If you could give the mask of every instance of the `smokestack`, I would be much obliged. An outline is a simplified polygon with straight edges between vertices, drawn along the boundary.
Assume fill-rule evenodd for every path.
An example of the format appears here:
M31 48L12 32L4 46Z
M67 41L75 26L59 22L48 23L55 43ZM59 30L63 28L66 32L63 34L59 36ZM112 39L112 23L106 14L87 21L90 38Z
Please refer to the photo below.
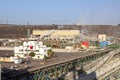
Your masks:
M27 34L29 36L27 36L29 40L31 34L30 29L28 29Z

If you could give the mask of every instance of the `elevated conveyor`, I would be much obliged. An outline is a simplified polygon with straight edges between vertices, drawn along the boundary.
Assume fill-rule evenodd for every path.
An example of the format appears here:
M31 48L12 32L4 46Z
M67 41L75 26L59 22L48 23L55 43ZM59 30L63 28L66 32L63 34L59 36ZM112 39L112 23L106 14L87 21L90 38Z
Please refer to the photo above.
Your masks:
M85 72L89 75L82 76L80 79L81 80L92 80L96 78L96 77L100 77L101 76L112 69L116 67L120 66L120 61L115 62L110 65L104 67L104 65L108 63L114 55L120 53L120 49L116 49L118 50L111 51L106 55L102 57L100 61L94 66L90 69ZM93 73L94 73L94 74L93 75ZM94 77L94 75L95 75L95 76Z

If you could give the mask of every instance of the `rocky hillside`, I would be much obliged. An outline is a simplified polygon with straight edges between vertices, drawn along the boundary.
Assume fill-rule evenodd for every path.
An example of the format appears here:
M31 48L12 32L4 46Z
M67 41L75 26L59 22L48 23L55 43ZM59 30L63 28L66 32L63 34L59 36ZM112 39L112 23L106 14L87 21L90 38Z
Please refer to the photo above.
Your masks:
M115 36L117 32L118 28L118 26L116 25L53 25L55 24L51 25L15 25L7 24L9 25L5 24L0 24L0 38L26 38L27 36L27 32L29 28L32 33L32 30L44 30L48 29L46 30L55 29L59 29L64 30L62 29L71 30L69 29L75 30L79 30L83 33L81 34L89 35L102 34L106 34L110 36Z

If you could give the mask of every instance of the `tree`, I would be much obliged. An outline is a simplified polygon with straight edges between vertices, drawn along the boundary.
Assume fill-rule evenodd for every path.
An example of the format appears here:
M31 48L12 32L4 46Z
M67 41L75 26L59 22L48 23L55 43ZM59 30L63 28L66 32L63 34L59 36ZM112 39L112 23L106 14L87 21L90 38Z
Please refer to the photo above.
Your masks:
M55 53L50 49L46 52L48 53L48 57L50 58L55 57Z
M34 57L35 55L35 53L34 52L30 52L29 56Z

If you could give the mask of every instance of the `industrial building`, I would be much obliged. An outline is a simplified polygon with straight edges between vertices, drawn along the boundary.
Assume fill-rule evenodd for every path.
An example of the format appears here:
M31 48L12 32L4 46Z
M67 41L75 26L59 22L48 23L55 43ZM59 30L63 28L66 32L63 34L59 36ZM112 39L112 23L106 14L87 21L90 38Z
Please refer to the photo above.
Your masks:
M71 46L76 47L78 45L80 32L79 30L33 30L32 35L32 37L37 38L39 38L43 43L49 47L60 48L65 48L67 46Z
M43 38L44 37L48 37L52 39L56 38L55 39L57 38L62 39L64 38L65 39L69 39L73 37L78 36L80 35L80 31L78 30L33 30L32 35L32 36L37 37Z

